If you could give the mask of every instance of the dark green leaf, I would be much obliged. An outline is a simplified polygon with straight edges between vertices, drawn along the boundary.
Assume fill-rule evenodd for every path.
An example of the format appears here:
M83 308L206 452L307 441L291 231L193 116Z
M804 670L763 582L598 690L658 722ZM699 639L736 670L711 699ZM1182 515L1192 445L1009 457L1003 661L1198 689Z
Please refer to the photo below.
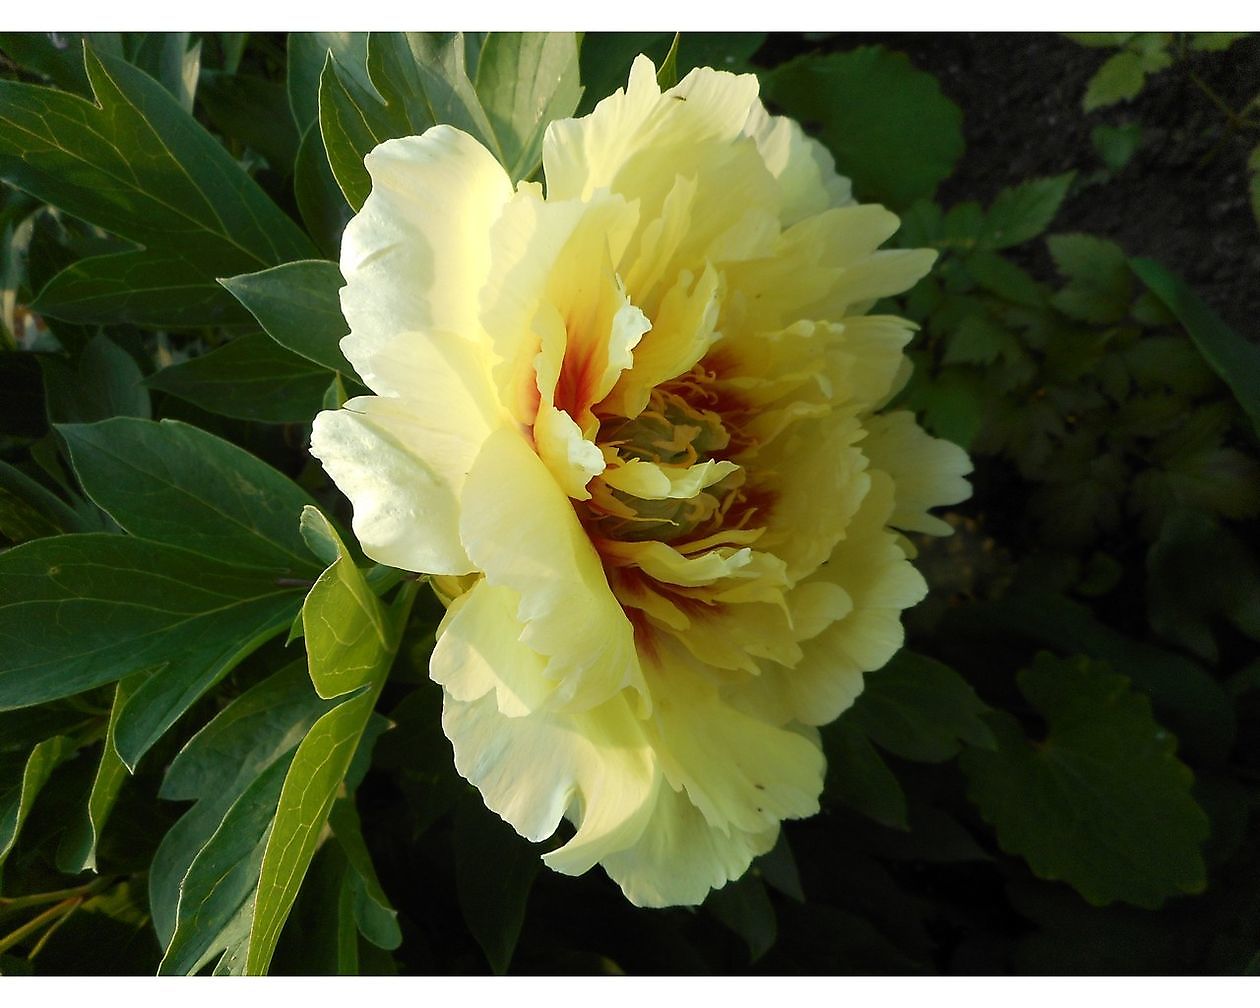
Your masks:
M297 154L300 137L289 113L288 98L284 86L254 75L207 71L202 74L198 95L212 123L219 132L261 154L273 169L287 176L292 170Z
M906 56L877 47L862 47L841 53L803 57L777 68L764 78L764 91L792 117L808 124L818 124L820 137L835 156L839 172L852 178L855 190L862 200L883 202L898 210L918 199L931 196L937 185L947 177L963 151L960 109L942 94L935 77L914 68Z
M127 752L124 723L119 725L119 751L131 766L148 745L154 726L167 727L192 701L259 644L288 625L298 602L291 591L277 587L272 576L242 571L205 556L165 544L115 535L90 533L35 540L0 555L0 710L26 706L74 694L160 664L163 668L140 688L123 714L136 707L147 726ZM153 700L140 712L141 698L154 691L162 693L160 705Z
M1084 234L1052 235L1047 241L1052 256L1059 271L1069 282L1051 299L1054 306L1073 318L1096 323L1116 322L1126 317L1133 294L1131 278L1123 251L1114 242Z
M1031 240L1043 233L1053 220L1075 176L1073 171L1057 176L1026 181L1012 188L1005 189L998 195L985 216L983 231L978 243L982 249L999 250Z
M839 800L881 824L903 830L907 828L906 798L896 777L878 753L862 728L845 714L823 731L824 750L827 758L827 773L824 791L825 801Z
M1002 849L1023 856L1038 876L1067 881L1094 905L1103 905L1119 900L1152 909L1178 893L1201 891L1206 882L1201 846L1208 833L1208 820L1191 796L1192 773L1174 756L1176 740L1153 720L1147 699L1129 688L1129 681L1086 659L1059 660L1044 653L1017 677L1021 692L1049 722L1047 738L1030 744L1015 720L1004 712L989 715L999 744L996 752L968 749L961 760L970 781L970 795L996 829Z
M179 421L154 422L120 418L100 423L59 428L69 447L76 471L88 495L130 533L181 547L243 567L256 567L272 575L313 576L319 569L308 553L298 525L303 508L311 504L309 497L286 477L237 446Z
M1207 362L1226 383L1251 419L1256 431L1260 434L1260 349L1240 337L1226 326L1183 281L1152 260L1139 258L1130 260L1131 268L1153 293L1160 298L1184 326Z
M1130 123L1118 126L1097 125L1091 132L1091 141L1100 158L1111 171L1118 172L1129 162L1140 146L1142 138L1142 126L1137 123Z
M329 707L312 691L303 661L294 662L236 698L185 745L168 769L161 790L162 797L173 800L197 800L197 804L180 819L163 840L150 871L150 897L156 930L164 944L169 944L176 923L180 884L196 856L215 832L231 805L260 775L294 750L311 726Z
M78 747L68 738L60 735L40 742L16 761L0 757L0 771L4 776L0 778L0 868L4 865L35 799L56 766L73 754Z
M87 523L59 497L14 467L4 462L0 462L0 533L16 544L32 539L65 532L88 531Z
M337 258L343 232L353 213L332 172L320 133L319 123L313 123L302 138L294 168L294 192L303 221L307 229L315 239L322 254L328 257Z
M84 67L83 41L87 40L94 52L120 58L124 56L122 35L116 32L81 33L75 32L0 32L0 49L22 67L48 79L58 88L90 97L91 89Z
M358 813L351 797L336 799L329 813L329 824L346 857L350 870L345 881L352 901L353 919L365 938L381 949L391 950L398 948L403 939L397 923L397 914L381 887L364 840Z
M975 251L965 258L965 268L974 280L986 290L1012 303L1034 308L1043 307L1046 297L1040 285L1024 270L1004 257L991 252Z
M1085 112L1133 98L1141 91L1146 75L1142 59L1137 53L1124 49L1108 58L1090 80L1082 103Z
M748 946L751 961L756 963L774 944L778 935L777 917L764 884L756 876L748 875L731 882L710 894L703 905L718 919L743 939Z
M306 358L288 351L263 334L252 334L234 340L204 355L161 370L148 379L147 386L175 395L211 412L247 420L272 423L307 423L320 410L330 378L329 372Z
M154 251L181 256L208 280L311 255L312 248L303 234L240 169L225 149L182 110L176 100L146 74L119 60L86 52L86 66L97 105L66 93L0 80L0 177L65 211Z
M140 673L120 680L117 684L101 755L86 806L76 821L70 823L57 854L58 869L73 876L85 870L97 871L96 853L101 833L117 799L120 789L129 775L126 767L116 748L116 728L120 711L148 673Z
M483 807L476 796L466 795L456 809L453 841L455 849L455 879L460 908L465 922L485 954L492 970L498 975L507 972L524 920L528 898L540 865L537 854L503 821Z
M319 81L319 131L332 174L351 208L356 211L361 208L371 188L371 181L363 159L375 146L394 135L402 135L409 131L409 125L367 91L358 89L348 76L343 79L341 71L330 54Z
M356 75L364 87L369 87L366 76L367 32L293 32L288 35L287 88L292 117L300 134L304 132L318 120L318 98L321 74L330 52L351 74Z
M677 61L680 33L675 33L669 49L657 70L656 77L658 85L661 89L666 90L673 88L678 82L679 78Z
M50 317L76 323L130 323L143 326L174 327L220 324L227 325L248 322L248 316L237 306L223 298L221 288L205 269L176 252L143 250L80 259L56 274L40 291L31 306L33 310Z
M40 361L44 372L45 398L49 418L52 423L85 423L121 416L146 418L150 416L149 396L143 385L143 375L133 358L103 335L98 335L89 342L80 355L75 369L57 357L42 357Z
M349 331L340 308L339 292L345 283L336 264L326 261L313 260L289 263L257 273L242 275L223 280L223 284L250 312L271 337L282 346L329 370L348 376L355 374L339 348L340 341Z
M991 749L995 742L981 716L988 709L965 681L952 669L930 658L903 649L881 670L867 674L863 691L851 710L843 716L881 747L906 759L925 762L943 762L958 753L961 743Z

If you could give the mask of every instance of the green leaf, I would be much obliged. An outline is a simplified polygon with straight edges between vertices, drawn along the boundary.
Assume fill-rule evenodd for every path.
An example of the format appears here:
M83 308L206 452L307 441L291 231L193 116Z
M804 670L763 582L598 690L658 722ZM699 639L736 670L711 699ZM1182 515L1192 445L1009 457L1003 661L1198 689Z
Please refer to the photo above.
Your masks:
M1127 315L1133 295L1131 278L1123 251L1114 242L1084 234L1052 235L1047 241L1051 255L1059 271L1069 282L1050 299L1056 308L1073 318L1094 323L1107 323L1119 321Z
M0 533L16 544L32 539L73 531L88 531L87 522L59 497L13 466L0 460Z
M311 499L289 479L239 447L199 429L177 421L156 422L121 418L90 425L64 426L59 429L68 444L75 469L88 495L131 534L190 549L209 558L228 558L234 567L255 567L272 575L313 576L319 569L308 553L297 522Z
M1250 205L1258 226L1260 226L1260 143L1250 153L1247 165L1250 172L1249 189Z
M1153 260L1136 258L1128 261L1134 272L1180 321L1209 365L1227 384L1260 434L1260 349L1240 337L1225 325L1185 283Z
M338 557L319 577L303 602L302 618L311 678L317 692L323 699L331 699L355 691L367 683L376 672L383 651L388 645L388 635L380 605L333 528L316 508L309 506L302 512L302 525L317 531L336 545Z
M1147 600L1151 626L1159 635L1186 648L1214 665L1219 657L1213 627L1214 618L1225 618L1254 640L1260 640L1260 568L1246 543L1202 513L1183 509L1171 514L1147 554Z
M203 355L161 370L148 379L147 386L179 397L211 412L240 419L272 423L308 423L320 409L331 376L325 368L285 349L264 334L253 334L235 339Z
M215 833L230 807L260 775L292 752L317 719L330 708L314 694L302 660L291 663L235 699L185 745L168 768L160 793L164 799L198 801L167 834L156 854L150 872L150 900L156 932L164 945L169 944L175 929L182 882L196 856Z
M271 338L285 348L327 369L349 377L355 374L339 348L340 340L350 332L340 309L339 291L345 284L336 263L316 260L289 263L253 274L246 274L222 280L222 284L246 307Z
M1199 32L1193 34L1191 40L1191 48L1196 51L1209 52L1220 52L1226 50L1237 41L1249 37L1253 33L1245 32Z
M989 716L999 743L996 752L968 749L961 761L970 782L969 792L985 819L994 825L1003 850L1022 856L1039 877L1069 882L1088 902L1099 906L1121 900L1153 910L1174 894L1200 892L1206 883L1201 847L1208 834L1208 820L1191 796L1192 773L1174 756L1176 740L1153 720L1147 699L1129 688L1128 680L1085 658L1061 660L1043 653L1018 676L1019 690L1049 723L1048 737L1035 743L1026 739L1015 719L1003 713Z
M1146 74L1140 54L1124 49L1108 58L1090 80L1082 102L1086 113L1102 107L1133 98L1142 90Z
M282 175L288 175L292 170L297 155L300 136L289 113L288 97L283 85L255 75L204 71L201 77L198 96L211 122L219 131L263 156L271 167Z
M1061 175L1026 181L1015 187L1004 189L996 198L986 214L978 246L983 249L998 250L1026 242L1042 234L1053 220L1075 176L1075 172L1068 172Z
M777 916L764 884L753 875L745 875L710 893L704 905L715 917L743 939L748 946L751 962L755 962L772 948L778 936Z
M120 711L148 673L144 672L121 679L117 684L101 755L86 805L76 819L70 823L57 853L57 867L66 874L75 875L86 870L97 871L96 853L101 834L123 784L129 775L127 768L117 750L116 731Z
M931 196L939 183L948 177L964 148L960 108L942 94L934 76L916 69L904 55L877 47L861 47L841 53L802 57L771 71L763 80L764 93L798 121L819 123L820 137L836 158L839 172L850 177L861 200L885 202L895 210L905 208L919 198Z
M1118 172L1128 163L1141 145L1142 137L1142 126L1138 123L1129 123L1118 126L1099 125L1091 130L1091 141L1100 158L1111 172Z
M266 972L282 928L298 892L339 788L343 784L367 727L394 656L418 583L404 584L389 615L380 618L389 624L387 640L381 641L367 687L344 700L317 721L299 745L284 782L260 870L244 970L252 976ZM308 653L308 669L316 683L318 656ZM374 596L371 604L380 607Z
M671 89L677 84L679 79L677 62L678 50L681 33L675 33L669 49L657 70L656 77L658 86L663 90Z
M378 144L395 136L409 135L412 129L398 101L391 106L382 103L366 85L358 85L329 54L319 81L319 128L331 172L351 209L359 211L371 189L371 180L363 158Z
M150 405L142 373L133 358L103 335L97 335L84 348L74 368L58 358L40 357L44 375L45 397L49 419L54 423L77 423L97 421L116 416L150 417Z
M455 852L455 882L461 913L473 936L481 947L493 971L501 975L507 972L523 925L528 899L540 865L536 852L505 823L484 807L475 795L466 795L456 809L453 840Z
M1066 37L1076 42L1080 45L1090 48L1119 48L1132 38L1134 33L1122 32L1097 32L1091 33L1085 32L1065 33Z
M310 243L296 226L237 165L225 149L198 125L158 83L130 64L86 50L84 60L97 104L66 93L0 80L0 177L64 211L165 256L152 260L168 266L170 257L179 257L208 280L311 255ZM165 283L134 272L137 284L164 287Z
M36 797L56 767L76 751L77 747L69 738L59 735L40 742L26 755L18 759L16 767L7 768L8 759L0 763L0 768L6 771L4 780L0 780L0 868L4 863L16 841L19 833ZM16 769L15 779L7 779L12 769Z
M476 92L502 154L502 162L513 181L531 177L541 164L543 133L551 121L572 116L583 92L579 82L578 48L575 35L569 32L508 33L491 31L483 44L476 70Z
M318 123L313 123L306 131L299 146L294 172L294 192L304 224L316 241L322 254L327 257L337 258L342 235L353 213L330 167Z
M977 251L967 256L964 264L967 271L982 288L1014 304L1035 308L1044 306L1046 297L1040 285L1024 270L1004 257L991 252Z
M318 120L318 96L321 75L330 52L345 67L357 72L364 87L368 86L366 76L367 32L291 32L287 42L287 90L293 120L301 134Z
M0 48L13 60L25 69L45 78L60 89L88 96L91 92L83 61L83 41L88 41L93 51L122 59L124 52L122 34L115 32L83 33L75 32L0 32Z
M943 364L991 364L998 358L1011 338L1005 329L984 315L976 314L967 316L949 336L947 348L942 360Z
M285 776L275 811L275 820L255 875L258 890L253 910L245 972L255 976L266 972L282 927L297 893L336 795L375 702L378 690L371 689L342 702L315 723L299 746Z
M104 323L178 328L187 326L240 324L249 320L239 307L225 300L216 282L200 266L173 252L144 250L81 258L58 273L42 288L30 307L39 314L79 324Z
M821 734L828 765L823 798L828 801L841 801L879 823L900 830L907 829L907 807L905 795L896 777L878 753L860 725L845 714L840 719L825 728Z
M382 889L363 838L359 815L351 797L342 797L334 802L329 814L329 824L346 857L350 870L347 875L346 882L352 903L353 919L364 937L378 947L387 950L397 949L403 940L397 921L397 913Z
M187 975L196 973L220 951L228 959L248 945L259 870L261 865L290 759L282 757L260 773L226 811L221 823L196 854L181 881L175 927L158 970L160 975Z
M902 650L881 670L867 674L863 691L852 708L844 717L884 749L906 759L923 762L944 762L959 752L962 743L983 748L992 748L996 742L981 716L989 709L976 695L968 683L949 667L925 656Z
M0 554L0 710L27 706L74 694L159 665L164 667L141 686L125 709L119 726L118 749L130 766L183 710L255 647L287 626L298 603L291 591L277 587L271 575L243 571L206 556L164 544L117 535L90 533L36 540ZM132 739L127 737L127 715L136 709Z

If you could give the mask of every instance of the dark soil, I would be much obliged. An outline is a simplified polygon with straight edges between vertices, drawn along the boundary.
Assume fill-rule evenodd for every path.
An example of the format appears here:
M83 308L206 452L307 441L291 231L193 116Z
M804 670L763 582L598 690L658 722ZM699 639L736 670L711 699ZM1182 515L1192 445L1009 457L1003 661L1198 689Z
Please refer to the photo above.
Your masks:
M970 199L988 203L1002 188L1026 179L1078 169L1078 182L1053 225L1054 232L1082 231L1113 239L1131 255L1153 257L1177 272L1240 334L1260 342L1260 230L1248 204L1246 161L1260 134L1229 132L1225 116L1191 77L1192 72L1235 111L1260 93L1260 36L1237 42L1224 53L1195 53L1149 80L1136 100L1085 114L1081 105L1088 81L1112 50L1087 49L1059 35L990 33L837 35L809 43L796 36L771 36L756 58L771 65L807 49L838 51L875 43L906 53L915 65L937 77L943 92L964 110L965 155L937 195L945 206ZM1107 173L1089 138L1095 126L1133 123L1143 126L1143 142L1134 157L1116 174ZM1048 276L1051 268L1043 250L1037 248L1043 271Z

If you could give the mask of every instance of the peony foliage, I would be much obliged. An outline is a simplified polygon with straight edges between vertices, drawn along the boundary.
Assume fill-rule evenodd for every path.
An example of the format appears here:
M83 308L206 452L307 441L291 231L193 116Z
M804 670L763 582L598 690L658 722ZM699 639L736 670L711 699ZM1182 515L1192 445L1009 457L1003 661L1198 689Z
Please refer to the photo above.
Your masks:
M1252 803L1260 592L1256 355L1176 273L1103 235L1053 229L1064 205L1094 184L1084 165L947 205L936 194L965 160L964 113L934 76L888 46L756 34L338 33L0 35L0 838L0 973L774 972L1088 971L1094 934L1115 969L1242 971L1256 951Z

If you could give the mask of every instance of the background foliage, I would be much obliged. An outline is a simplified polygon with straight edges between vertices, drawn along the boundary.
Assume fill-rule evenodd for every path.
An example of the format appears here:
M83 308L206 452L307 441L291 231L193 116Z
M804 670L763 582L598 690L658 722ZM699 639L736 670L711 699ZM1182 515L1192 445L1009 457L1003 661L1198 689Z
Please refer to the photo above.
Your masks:
M859 972L1254 972L1260 969L1260 871L1256 816L1260 710L1260 350L1257 346L1260 187L1260 44L1240 35L1125 34L1011 39L752 35L60 35L0 35L0 685L0 973ZM765 97L828 144L861 200L884 202L904 218L898 244L939 248L939 267L904 298L882 306L920 324L905 403L976 458L975 497L946 516L954 536L915 542L934 594L908 615L910 643L824 737L830 765L822 815L786 826L778 847L696 910L636 911L598 870L576 880L552 874L455 773L425 668L440 607L423 584L367 562L348 533L348 506L305 452L311 417L361 388L340 350L338 235L368 190L361 156L380 140L450 121L483 140L517 179L537 174L542 129L620 87L637 52L653 55L667 81L700 64L759 73Z

